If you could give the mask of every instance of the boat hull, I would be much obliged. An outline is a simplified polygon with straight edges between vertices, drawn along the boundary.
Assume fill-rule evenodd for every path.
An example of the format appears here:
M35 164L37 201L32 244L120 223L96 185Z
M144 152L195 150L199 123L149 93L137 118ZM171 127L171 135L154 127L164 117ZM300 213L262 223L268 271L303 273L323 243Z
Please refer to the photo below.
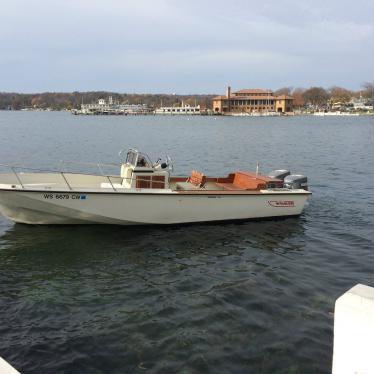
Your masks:
M237 220L258 219L277 217L297 216L301 214L308 197L309 193L302 190L283 192L245 193L238 194L196 193L180 193L114 192L110 193L100 192L69 191L53 192L22 190L0 190L0 212L14 222L29 224L104 224L127 225L159 225Z

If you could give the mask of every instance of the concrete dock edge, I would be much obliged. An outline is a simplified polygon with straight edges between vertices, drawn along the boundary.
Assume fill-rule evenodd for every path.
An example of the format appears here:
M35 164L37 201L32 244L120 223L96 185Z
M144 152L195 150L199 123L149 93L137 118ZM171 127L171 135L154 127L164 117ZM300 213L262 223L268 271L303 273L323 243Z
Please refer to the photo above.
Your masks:
M0 358L0 374L20 374L20 373L1 357Z
M374 374L374 288L361 284L357 284L336 300L334 318L334 344L332 374Z

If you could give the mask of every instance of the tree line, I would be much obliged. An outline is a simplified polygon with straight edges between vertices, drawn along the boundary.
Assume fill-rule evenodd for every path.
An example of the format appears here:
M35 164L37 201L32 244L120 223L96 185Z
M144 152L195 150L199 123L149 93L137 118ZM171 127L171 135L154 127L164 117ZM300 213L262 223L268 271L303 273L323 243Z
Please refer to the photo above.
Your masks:
M122 94L113 92L99 91L92 91L90 92L74 92L70 93L50 92L30 94L0 92L0 110L8 109L17 110L24 108L37 108L44 109L49 108L56 110L79 108L82 103L91 103L96 101L101 98L107 99L110 95L117 102L131 104L145 104L152 108L162 106L178 106L182 104L195 105L200 105L203 109L207 108L211 108L214 95L186 95L164 94ZM294 96L294 108L302 108L308 105L319 107L335 102L347 103L354 97L364 97L373 103L374 99L374 82L367 82L362 85L362 89L358 91L349 90L342 87L332 87L328 89L321 87L299 88L285 87L275 91L276 95L284 94Z
M56 110L80 108L82 103L91 103L95 102L99 99L108 99L109 96L112 96L113 100L124 104L145 104L152 108L162 106L172 106L184 104L189 105L199 105L203 108L210 108L212 99L216 95L190 95L158 94L122 94L113 92L99 91L92 91L90 92L76 92L68 93L50 92L30 94L16 93L10 93L0 92L0 110L7 110L5 109L17 110L25 108L36 108L45 109L49 108Z
M328 89L321 87L311 87L307 89L301 88L284 87L274 92L277 95L285 94L294 97L294 107L298 108L302 108L307 105L311 105L317 107L325 106L329 104L339 103L344 104L348 103L353 98L357 98L361 97L366 99L373 104L374 98L374 82L366 82L362 85L362 89L358 91L354 91L341 87L335 86Z

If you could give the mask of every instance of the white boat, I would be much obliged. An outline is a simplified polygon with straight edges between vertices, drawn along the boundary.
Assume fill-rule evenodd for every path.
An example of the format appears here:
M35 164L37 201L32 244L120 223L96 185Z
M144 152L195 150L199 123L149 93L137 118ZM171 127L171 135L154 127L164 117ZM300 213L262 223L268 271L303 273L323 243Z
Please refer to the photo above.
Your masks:
M359 113L347 112L343 112L339 111L329 112L319 111L317 112L313 112L314 116L359 116Z
M118 175L102 175L65 172L44 172L36 171L20 172L18 167L10 166L12 173L0 174L0 212L14 222L29 224L111 224L126 225L171 224L256 219L275 217L297 216L301 214L310 192L306 190L306 177L277 173L277 178L241 171L236 172L224 177L208 177L194 170L189 177L171 177L172 167L170 159L166 163L157 162L153 164L146 154L130 149Z

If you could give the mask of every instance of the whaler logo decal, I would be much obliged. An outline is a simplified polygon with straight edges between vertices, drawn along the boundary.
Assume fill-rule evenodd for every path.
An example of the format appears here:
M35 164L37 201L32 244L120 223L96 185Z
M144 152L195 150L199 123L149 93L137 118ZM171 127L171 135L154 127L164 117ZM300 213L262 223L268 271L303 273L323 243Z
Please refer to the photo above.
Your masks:
M294 207L295 205L294 201L287 201L281 200L278 200L274 201L268 201L268 203L270 206L277 207Z

